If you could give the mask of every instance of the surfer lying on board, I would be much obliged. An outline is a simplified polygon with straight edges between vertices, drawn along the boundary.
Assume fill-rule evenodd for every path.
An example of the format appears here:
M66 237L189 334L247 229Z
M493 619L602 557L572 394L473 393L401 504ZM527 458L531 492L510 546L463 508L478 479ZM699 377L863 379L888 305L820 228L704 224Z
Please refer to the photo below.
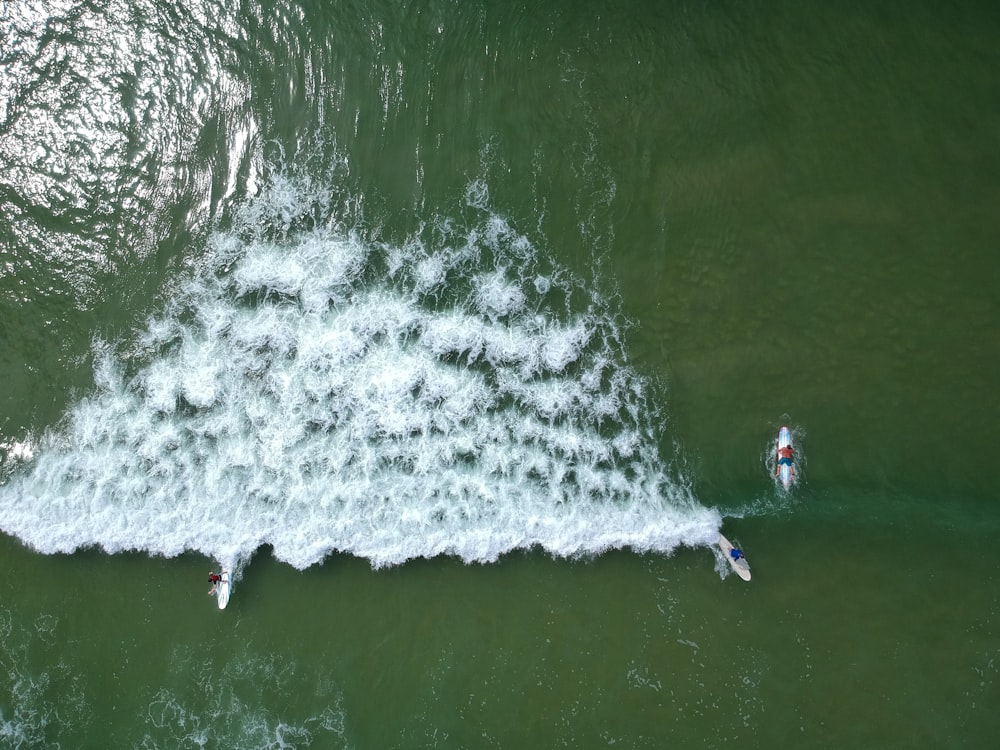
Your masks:
M790 445L778 448L778 463L776 473L776 477L780 471L780 466L785 465L789 466L794 474L793 461L794 450Z
M217 574L213 571L210 571L209 575L208 582L212 584L212 588L208 591L208 595L215 594L222 579L221 575Z

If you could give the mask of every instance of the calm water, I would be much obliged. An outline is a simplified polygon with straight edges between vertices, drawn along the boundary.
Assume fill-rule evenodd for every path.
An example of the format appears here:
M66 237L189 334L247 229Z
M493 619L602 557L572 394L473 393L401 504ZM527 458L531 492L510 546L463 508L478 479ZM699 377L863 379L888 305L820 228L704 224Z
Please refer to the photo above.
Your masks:
M992 747L1000 727L997 468L1000 182L1000 15L994 3L644 3L303 3L13 2L0 5L0 403L0 743L6 747L414 748L547 747ZM802 482L788 495L771 481L770 441L785 422L797 434ZM729 575L710 547L720 528L747 550L755 577L748 585ZM205 596L207 570L223 565L240 573L227 611Z

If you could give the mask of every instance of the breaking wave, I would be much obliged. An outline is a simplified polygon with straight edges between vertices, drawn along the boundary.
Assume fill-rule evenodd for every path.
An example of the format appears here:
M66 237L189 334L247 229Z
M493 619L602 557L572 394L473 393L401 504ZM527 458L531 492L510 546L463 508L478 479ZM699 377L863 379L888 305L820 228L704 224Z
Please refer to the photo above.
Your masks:
M401 243L380 242L342 228L334 220L328 194L308 181L279 176L235 214L231 228L213 234L195 269L130 345L96 344L95 389L41 440L0 492L2 528L45 554L98 546L110 552L140 550L167 556L195 550L238 570L263 544L279 559L302 569L337 551L367 558L375 568L416 558L451 554L469 562L492 562L511 550L540 547L557 556L593 555L615 547L668 553L679 545L714 544L720 520L716 511L700 506L661 450L663 420L648 383L629 363L615 306L540 251L485 205L483 184L469 186L467 221L438 218Z

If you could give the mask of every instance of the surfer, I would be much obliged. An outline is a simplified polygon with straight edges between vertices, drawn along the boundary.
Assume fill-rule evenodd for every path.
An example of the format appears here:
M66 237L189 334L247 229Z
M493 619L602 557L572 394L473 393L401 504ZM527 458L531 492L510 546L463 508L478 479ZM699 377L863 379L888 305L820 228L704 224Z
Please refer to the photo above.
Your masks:
M215 594L218 588L218 584L222 581L222 576L213 572L215 571L210 571L209 575L208 582L212 584L212 588L208 591L208 595Z
M787 445L778 449L778 467L776 471L776 477L780 471L780 465L788 465L794 474L793 462L794 450L791 445Z
M741 549L734 547L728 552L734 561L744 558L744 556Z

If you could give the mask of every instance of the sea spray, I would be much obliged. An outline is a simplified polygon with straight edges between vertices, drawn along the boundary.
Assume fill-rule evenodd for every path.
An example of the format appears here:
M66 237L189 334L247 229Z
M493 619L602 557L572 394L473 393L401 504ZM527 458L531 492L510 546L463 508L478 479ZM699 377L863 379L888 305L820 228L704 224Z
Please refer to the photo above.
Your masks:
M238 569L261 545L270 545L276 558L303 569L337 550L366 558L376 568L423 556L454 555L468 562L492 562L510 550L540 547L557 556L593 555L615 547L668 553L679 545L714 544L719 514L700 505L660 451L662 419L646 380L629 365L614 306L544 254L482 203L483 185L470 186L471 220L437 219L400 244L376 241L340 228L321 191L296 179L279 177L235 215L233 226L212 236L196 268L130 347L96 343L95 389L70 410L63 424L43 437L30 460L0 490L0 525L44 554L98 546L111 553L134 549L167 556L196 550Z

